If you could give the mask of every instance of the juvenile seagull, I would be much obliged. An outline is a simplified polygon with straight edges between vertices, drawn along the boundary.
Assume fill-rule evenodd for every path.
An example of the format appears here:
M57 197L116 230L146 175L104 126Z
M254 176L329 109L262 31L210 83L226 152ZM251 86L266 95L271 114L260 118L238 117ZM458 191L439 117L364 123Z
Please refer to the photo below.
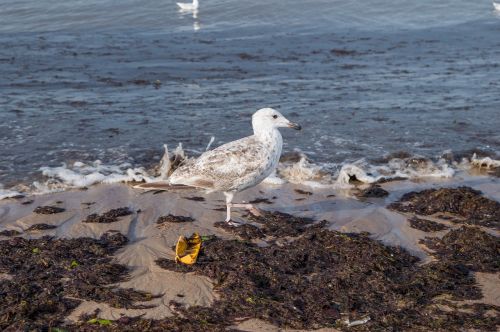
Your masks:
M194 161L186 163L174 171L169 178L169 185L185 185L204 189L210 192L223 192L226 199L227 213L226 222L231 222L231 208L245 208L255 215L259 215L259 211L251 204L238 204L232 203L233 198L236 193L257 185L272 173L276 168L281 155L283 140L278 128L287 127L300 130L301 126L288 120L277 111L271 108L263 108L253 114L252 119L253 135L234 141L230 142L204 153Z
M177 3L177 6L181 9L179 10L186 11L194 11L198 9L199 5L198 0L193 0L192 3Z

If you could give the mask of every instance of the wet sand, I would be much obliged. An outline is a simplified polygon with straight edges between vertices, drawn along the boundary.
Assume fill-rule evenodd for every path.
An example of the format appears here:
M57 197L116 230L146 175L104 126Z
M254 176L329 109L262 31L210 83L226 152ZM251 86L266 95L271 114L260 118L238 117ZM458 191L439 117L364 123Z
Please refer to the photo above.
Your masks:
M104 319L117 320L127 317L141 317L140 319L160 319L182 316L185 308L210 307L220 299L217 282L198 272L162 268L157 261L162 259L173 260L173 248L179 235L189 235L195 232L205 236L213 235L222 242L240 238L238 232L216 226L225 217L223 195L209 194L189 189L169 192L165 191L139 191L128 184L96 185L84 190L75 190L0 201L0 231L16 231L25 239L37 239L48 236L60 239L85 238L99 239L109 231L117 231L127 238L128 242L112 254L113 261L127 267L129 276L114 286L125 289L132 288L137 291L159 296L145 302L148 308L117 308L104 302L84 300L65 318L65 324L77 324L86 314L91 315L98 309L96 315ZM381 184L381 188L388 191L388 196L380 198L357 198L355 194L360 190L313 189L298 185L288 184L277 186L262 184L239 195L236 199L247 201L260 200L259 208L270 212L279 211L300 218L310 218L317 222L324 220L326 229L348 233L368 232L371 239L379 241L384 245L404 248L408 254L419 259L418 266L438 260L422 242L428 237L441 238L451 231L460 229L462 225L446 219L443 215L417 216L449 227L443 230L427 232L410 227L409 220L416 215L410 212L402 213L386 208L389 204L396 201L409 191L418 191L430 188L468 186L481 191L489 199L500 201L500 182L496 178L464 176L446 180L397 181ZM470 303L484 303L494 307L497 313L500 305L498 270L484 272L480 269L474 272L475 281L482 292L483 299L471 299ZM287 325L275 326L250 314L230 324L244 331L277 331ZM280 234L263 229L264 237L258 238L250 236L244 241L264 247L277 244L282 246L301 235ZM117 208L128 208L132 213L118 217L113 223L93 223L81 222L93 214L100 215ZM159 218L168 215L190 217L193 221L175 223L167 222L156 224ZM236 220L263 227L244 212L240 211L235 214ZM498 238L499 234L498 228L478 226L477 230ZM52 214L34 213L36 207L55 207ZM0 283L13 277L0 269ZM371 317L371 321L358 325L368 329L378 317ZM53 225L57 227L40 226L41 230L27 230L37 224ZM346 318L339 318L335 328L346 329L342 322ZM0 241L11 241L14 237L0 235ZM319 324L313 328L331 327ZM447 308L458 312L465 309Z

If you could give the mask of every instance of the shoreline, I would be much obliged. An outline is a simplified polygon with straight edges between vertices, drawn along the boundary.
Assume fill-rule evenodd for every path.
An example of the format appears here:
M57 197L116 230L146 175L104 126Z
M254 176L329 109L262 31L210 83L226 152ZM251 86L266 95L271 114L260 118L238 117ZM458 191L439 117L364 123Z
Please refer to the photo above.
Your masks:
M289 239L285 233L281 235L261 238L241 238L240 231L217 227L223 217L224 201L218 194L206 194L191 189L172 192L140 191L127 184L102 184L89 187L85 190L74 190L0 201L0 232L6 230L20 232L18 236L29 239L38 239L44 236L50 236L56 239L89 238L98 239L110 231L122 233L129 241L113 255L113 261L127 267L129 277L117 285L125 289L132 288L137 291L160 296L147 302L149 308L137 309L114 308L108 304L85 300L65 318L66 323L77 324L82 315L91 314L98 308L98 318L114 320L143 315L141 319L167 319L179 316L179 309L172 306L171 302L179 300L186 308L197 307L210 307L220 299L213 280L202 275L162 269L157 263L158 259L173 259L172 249L179 235L189 235L196 231L200 234L214 236L222 241L230 241L238 238L265 247L276 241L286 243ZM277 211L299 218L310 218L316 222L326 220L325 229L334 232L339 231L345 234L370 233L369 238L387 246L401 247L409 254L419 260L418 266L439 261L423 243L429 237L443 237L451 231L459 229L463 225L444 219L444 215L423 217L428 221L442 224L449 229L427 232L411 227L409 220L416 214L410 212L402 213L386 208L407 193L432 188L454 188L462 186L469 186L480 191L489 199L500 201L500 188L498 179L485 177L460 177L451 179L436 179L415 182L407 181L395 181L380 184L380 188L389 194L385 197L355 197L366 185L357 190L334 190L330 188L311 188L287 183L279 186L262 184L240 194L237 199L242 201L261 200L259 207L270 213ZM498 294L498 273L475 272L489 306L500 306ZM121 208L129 208L130 214L119 217L112 223L81 223L91 214L101 215L105 212ZM168 215L190 217L192 222L169 223L157 224L159 217ZM50 206L60 213L48 214L37 214L32 211L39 206ZM247 215L238 210L235 220L256 225ZM498 238L498 229L480 226L477 230ZM266 325L261 320L245 322L241 328ZM17 237L0 235L0 242L11 241ZM49 225L36 230L26 230L35 224ZM1 278L8 280L8 273ZM299 233L290 238L301 237Z

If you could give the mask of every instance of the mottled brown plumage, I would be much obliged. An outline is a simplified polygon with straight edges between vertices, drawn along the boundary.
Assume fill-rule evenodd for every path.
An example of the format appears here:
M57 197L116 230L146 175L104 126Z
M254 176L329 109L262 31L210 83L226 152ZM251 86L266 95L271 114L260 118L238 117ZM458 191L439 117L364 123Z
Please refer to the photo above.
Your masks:
M283 141L278 128L283 126L300 130L300 126L289 121L276 110L269 108L258 110L252 117L252 124L254 135L230 142L204 153L195 160L188 160L171 174L168 180L171 186L182 185L204 189L210 192L222 192L226 195L227 213L226 221L230 222L230 207L242 207L248 209L255 214L260 213L250 204L233 204L232 200L235 193L254 186L273 173L277 166L281 154ZM148 189L147 185L140 188Z

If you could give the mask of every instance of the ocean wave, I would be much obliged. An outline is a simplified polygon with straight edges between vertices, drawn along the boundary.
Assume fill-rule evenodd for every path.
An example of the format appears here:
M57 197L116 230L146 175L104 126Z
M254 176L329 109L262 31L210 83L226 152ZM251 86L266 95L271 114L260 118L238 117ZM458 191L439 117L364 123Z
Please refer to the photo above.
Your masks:
M500 160L496 160L491 158L491 157L478 158L476 154L474 154L471 159L471 160L470 164L474 167L476 167L480 169L485 169L489 170L500 167Z
M313 188L329 187L336 188L351 188L360 183L369 184L400 179L407 179L412 180L424 178L451 178L459 171L467 171L479 168L488 170L500 167L500 161L489 157L479 158L475 154L470 158L463 158L460 162L447 160L443 158L432 160L418 155L399 154L386 159L383 163L370 163L365 159L337 164L317 164L312 161L302 152L298 151L283 157L274 173L263 181L266 185L281 185L287 182L297 184L307 185ZM45 180L33 182L29 187L21 185L5 190L0 184L0 200L24 194L39 194L76 188L88 187L97 184L125 183L130 182L144 182L148 183L167 180L169 176L179 165L191 162L195 158L188 158L180 143L171 153L164 144L165 152L158 165L150 169L140 166L134 166L129 163L124 163L117 165L107 165L98 160L91 163L75 162L70 165L64 164L58 167L45 167L39 168Z
M22 195L22 193L18 191L13 190L3 189L3 187L0 183L0 200L8 198L10 198Z
M281 162L278 167L276 175L284 181L297 184L304 184L313 187L321 187L327 185L332 182L331 176L321 165L317 165L309 161L305 154L301 152L297 152L298 161L293 162Z
M150 182L154 180L143 167L132 168L130 164L126 163L118 165L106 165L98 160L91 164L87 164L80 162L76 162L69 166L65 164L59 167L41 167L42 175L49 179L44 182L34 182L33 185L38 192L45 192L56 191L71 188L76 188L87 187L95 184L102 183L108 184L122 182Z
M453 177L456 171L445 159L441 158L435 161L419 156L413 156L406 158L394 158L389 160L386 164L380 165L372 165L368 163L363 159L355 163L343 165L337 176L337 185L343 187L350 186L350 182L357 181L367 183L372 183L397 179L437 178L449 178Z

